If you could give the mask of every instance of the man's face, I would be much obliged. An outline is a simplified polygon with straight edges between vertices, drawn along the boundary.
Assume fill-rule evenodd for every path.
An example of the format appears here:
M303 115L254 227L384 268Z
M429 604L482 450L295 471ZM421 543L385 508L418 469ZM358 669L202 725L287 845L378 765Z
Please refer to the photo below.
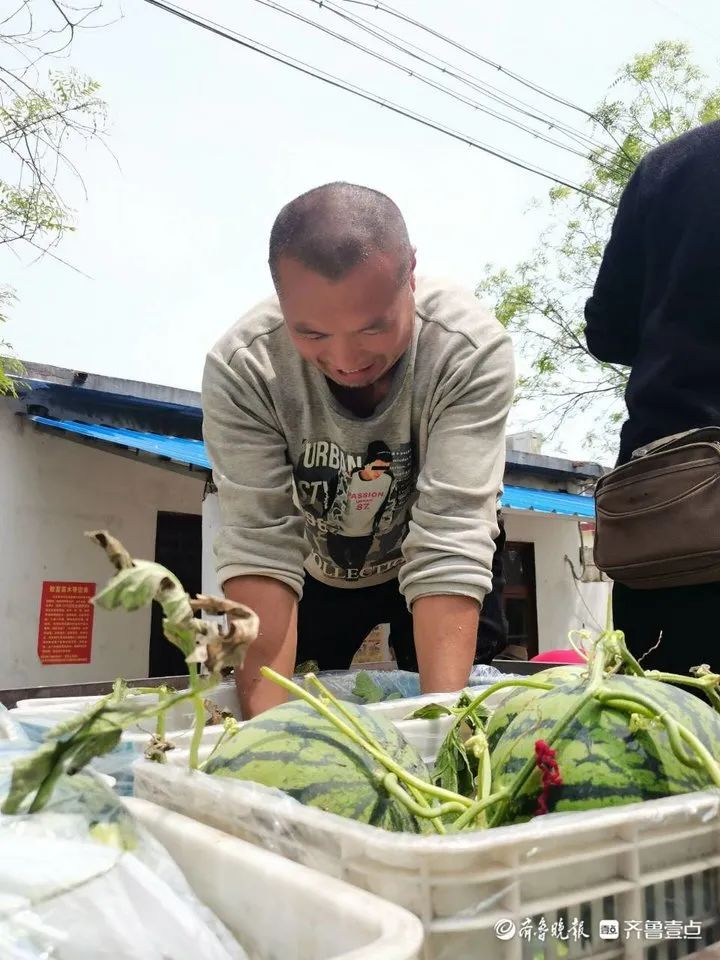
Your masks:
M381 459L378 459L368 464L360 471L360 475L363 480L372 481L376 480L391 468L391 464L390 463Z
M398 287L401 264L397 257L389 254L377 253L364 263L356 267L343 280L332 282L290 258L281 258L278 264L278 295L290 337L303 358L318 368L331 380L343 387L365 387L374 383L390 370L411 344L414 318L414 272Z

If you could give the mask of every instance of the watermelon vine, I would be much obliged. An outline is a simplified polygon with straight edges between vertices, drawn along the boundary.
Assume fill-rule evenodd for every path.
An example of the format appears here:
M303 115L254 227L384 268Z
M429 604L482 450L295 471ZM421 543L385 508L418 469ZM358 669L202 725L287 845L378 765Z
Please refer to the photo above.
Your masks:
M450 716L452 723L432 774L392 725L383 725L363 708L339 701L312 672L299 684L266 667L261 672L301 702L304 712L286 703L243 725L224 717L222 732L208 760L199 764L199 747L206 722L206 696L227 668L242 665L247 647L257 637L259 622L253 611L225 599L201 596L191 599L175 576L157 563L133 559L118 541L103 531L87 535L105 551L116 572L94 602L105 610L136 610L157 601L162 607L164 636L181 650L189 666L189 687L185 691L154 690L158 702L139 708L128 688L119 680L112 693L83 714L53 730L40 750L17 764L3 812L12 813L27 805L34 811L46 805L60 774L77 772L93 758L115 748L124 729L142 718L157 717L157 726L146 756L162 762L170 746L165 738L165 713L180 702L193 702L195 718L188 763L197 775L237 776L285 789L300 800L343 815L353 815L322 784L312 783L312 763L301 770L303 744L321 741L344 770L350 754L362 769L357 781L359 791L371 784L376 800L358 802L358 816L394 829L433 830L441 835L511 824L556 810L583 809L720 786L720 764L714 759L720 749L720 676L703 664L686 676L645 671L628 649L621 632L608 628L594 641L585 632L570 640L587 661L582 666L550 668L531 678L507 678L481 691L475 698L465 691L454 707L426 706L417 717ZM239 756L261 737L298 745L297 767L275 763L272 769L253 756ZM201 610L226 618L224 626L195 616ZM490 712L485 703L500 694L504 699ZM313 728L312 715L324 725L322 731Z

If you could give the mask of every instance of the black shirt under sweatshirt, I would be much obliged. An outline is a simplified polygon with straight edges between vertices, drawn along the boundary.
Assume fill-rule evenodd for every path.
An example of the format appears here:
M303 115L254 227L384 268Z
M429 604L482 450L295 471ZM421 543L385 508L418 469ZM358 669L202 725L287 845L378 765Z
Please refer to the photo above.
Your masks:
M720 424L720 121L697 128L650 152L639 165L623 193L595 286L585 309L587 346L596 359L632 368L625 396L629 418L622 428L619 463L627 462L635 448L657 439L691 428Z

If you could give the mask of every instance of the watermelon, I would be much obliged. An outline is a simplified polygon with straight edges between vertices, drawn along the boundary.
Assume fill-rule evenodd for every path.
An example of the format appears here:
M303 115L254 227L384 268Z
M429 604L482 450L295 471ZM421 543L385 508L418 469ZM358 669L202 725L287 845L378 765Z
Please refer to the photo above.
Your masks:
M587 664L570 664L551 667L532 675L529 679L538 680L555 684L560 683L569 682L588 673L588 668Z
M547 692L540 688L520 686L508 688L502 691L504 695L501 701L491 713L490 721L487 728L487 732L490 750L492 751L510 722L520 713L524 712L530 703ZM532 675L531 679L556 684L577 682L580 678L587 675L587 667L576 665L564 665L546 669Z
M706 770L689 767L677 758L672 751L664 728L660 723L632 733L629 715L593 700L581 712L553 745L563 785L549 788L548 812L574 811L619 805L701 790L713 785ZM509 786L528 759L534 757L536 741L546 739L555 724L587 689L586 680L575 679L544 692L520 689L500 705L489 721L488 727L494 790ZM617 690L619 696L634 692L647 696L687 728L716 756L720 750L720 715L696 696L678 687L645 678L618 675L605 678L604 686ZM526 821L535 815L541 787L540 774L534 771L515 800L502 807L502 824Z
M301 803L394 832L428 832L433 829L429 821L413 816L402 803L390 795L376 777L385 769L311 706L303 701L291 701L270 710L241 725L236 733L222 744L202 768L209 774L249 781L280 789ZM364 728L403 769L426 782L430 781L428 770L417 752L388 720L357 705L346 703L345 708L361 722Z

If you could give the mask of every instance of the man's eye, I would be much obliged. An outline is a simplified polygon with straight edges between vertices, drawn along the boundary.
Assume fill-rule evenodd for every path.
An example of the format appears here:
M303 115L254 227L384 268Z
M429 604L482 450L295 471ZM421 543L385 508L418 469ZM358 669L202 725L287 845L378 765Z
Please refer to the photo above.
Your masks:
M320 340L325 338L326 336L325 334L309 332L305 333L301 333L300 335L303 339L314 340Z

